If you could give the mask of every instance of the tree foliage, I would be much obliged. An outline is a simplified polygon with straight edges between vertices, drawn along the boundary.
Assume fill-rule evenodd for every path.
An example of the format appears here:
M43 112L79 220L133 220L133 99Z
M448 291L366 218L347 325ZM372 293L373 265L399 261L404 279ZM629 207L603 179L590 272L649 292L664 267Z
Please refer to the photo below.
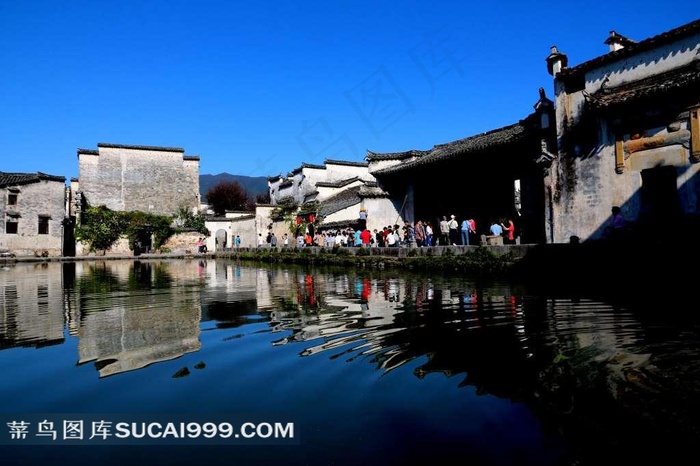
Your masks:
M124 230L126 225L123 217L117 212L112 211L105 206L99 206L97 207L91 207L82 213L81 223L75 229L75 237L76 239L89 245L90 251L100 250L105 251L115 243L119 238Z
M134 245L136 241L146 237L153 237L153 246L158 249L168 238L174 234L174 229L171 227L172 219L167 216L153 214L136 211L131 212L120 212L124 220L126 227L124 232L128 238L130 245Z
M255 202L259 204L269 204L271 201L270 193L268 192L263 192L265 193L261 193L256 196Z
M76 226L75 231L76 239L89 245L90 252L100 250L105 251L111 247L122 235L126 235L132 248L136 241L145 237L153 237L153 246L158 248L176 231L171 227L172 217L136 211L126 212L113 211L105 206L89 207L83 212L80 224Z
M247 192L237 181L222 181L208 190L205 196L212 208L217 215L224 215L227 210L250 210L251 201Z
M206 226L205 217L201 212L196 213L192 213L192 211L185 206L180 206L176 215L174 218L174 223L178 228L188 230L194 230L206 236L210 236L210 233Z

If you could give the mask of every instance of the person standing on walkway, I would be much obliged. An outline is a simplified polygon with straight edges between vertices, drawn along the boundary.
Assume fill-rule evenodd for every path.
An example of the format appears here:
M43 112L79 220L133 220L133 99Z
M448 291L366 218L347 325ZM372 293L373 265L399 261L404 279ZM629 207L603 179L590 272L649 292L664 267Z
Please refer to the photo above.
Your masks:
M468 220L470 225L469 228L469 234L472 235L476 235L476 224L474 219L472 218L471 218Z
M494 219L490 227L490 231L491 235L496 236L501 236L503 233L503 229L500 224L498 224Z
M470 243L469 238L470 227L470 224L468 219L464 219L462 222L461 227L461 244L463 245L467 245L467 247Z
M416 245L419 247L425 246L426 239L426 235L425 228L422 221L418 219L415 226L415 235Z
M370 241L372 237L372 233L367 229L366 228L360 232L361 246L365 248L371 247L370 246Z
M506 235L505 240L506 244L515 244L514 229L514 224L512 219L508 219L508 224L507 226L501 223L501 226L504 231Z
M459 241L458 236L458 227L459 225L456 219L455 215L451 215L451 219L448 223L449 231L449 243L447 244L457 245L458 241Z
M363 232L366 228L368 215L367 214L367 210L363 207L361 207L359 213L359 217L358 222L359 226L358 230Z
M439 244L442 245L448 245L449 243L449 227L448 222L446 218L446 216L443 216L441 221L440 222L439 227L440 225L440 235Z
M431 225L432 224L428 222L425 226L426 236L426 246L430 247L433 246L433 230Z

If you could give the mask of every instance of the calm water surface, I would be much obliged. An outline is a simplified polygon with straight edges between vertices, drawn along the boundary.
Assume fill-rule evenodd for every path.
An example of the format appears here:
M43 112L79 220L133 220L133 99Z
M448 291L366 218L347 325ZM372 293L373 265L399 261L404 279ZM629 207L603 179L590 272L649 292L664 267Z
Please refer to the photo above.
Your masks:
M664 306L664 300L640 300L634 305L540 290L536 293L514 283L477 283L468 277L386 271L259 267L221 260L177 260L169 261L111 261L4 265L0 270L0 430L13 420L69 413L72 417L126 413L144 421L173 421L182 416L293 422L298 444L253 445L240 441L218 446L52 444L32 447L2 431L2 464L121 464L146 460L158 464L191 464L204 461L232 464L354 464L580 465L612 460L628 461L681 458L700 441L700 333L693 303Z

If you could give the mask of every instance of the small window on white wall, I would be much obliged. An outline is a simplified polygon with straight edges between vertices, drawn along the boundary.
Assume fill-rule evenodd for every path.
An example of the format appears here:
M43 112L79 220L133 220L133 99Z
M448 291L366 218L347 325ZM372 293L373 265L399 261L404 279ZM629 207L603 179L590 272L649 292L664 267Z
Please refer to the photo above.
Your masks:
M6 234L17 234L18 230L18 222L14 221L7 221L5 230Z
M47 216L39 216L38 223L38 234L49 234L49 217Z

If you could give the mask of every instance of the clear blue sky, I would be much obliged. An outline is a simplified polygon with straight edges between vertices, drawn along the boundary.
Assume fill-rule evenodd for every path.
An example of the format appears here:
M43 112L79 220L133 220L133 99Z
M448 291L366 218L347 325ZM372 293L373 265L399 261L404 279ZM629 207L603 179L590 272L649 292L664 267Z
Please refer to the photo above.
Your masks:
M611 29L638 41L700 18L700 1L683 0L677 2L632 0L573 2L471 1L268 1L66 1L0 0L0 172L44 172L69 178L78 176L76 149L96 149L99 142L123 144L183 147L186 154L201 156L200 174L229 173L252 176L284 174L303 163L323 163L324 158L362 161L368 148L379 153L422 149L514 123L531 112L541 86L552 97L552 78L547 74L545 59L552 44L568 55L570 67L608 52L603 42Z

